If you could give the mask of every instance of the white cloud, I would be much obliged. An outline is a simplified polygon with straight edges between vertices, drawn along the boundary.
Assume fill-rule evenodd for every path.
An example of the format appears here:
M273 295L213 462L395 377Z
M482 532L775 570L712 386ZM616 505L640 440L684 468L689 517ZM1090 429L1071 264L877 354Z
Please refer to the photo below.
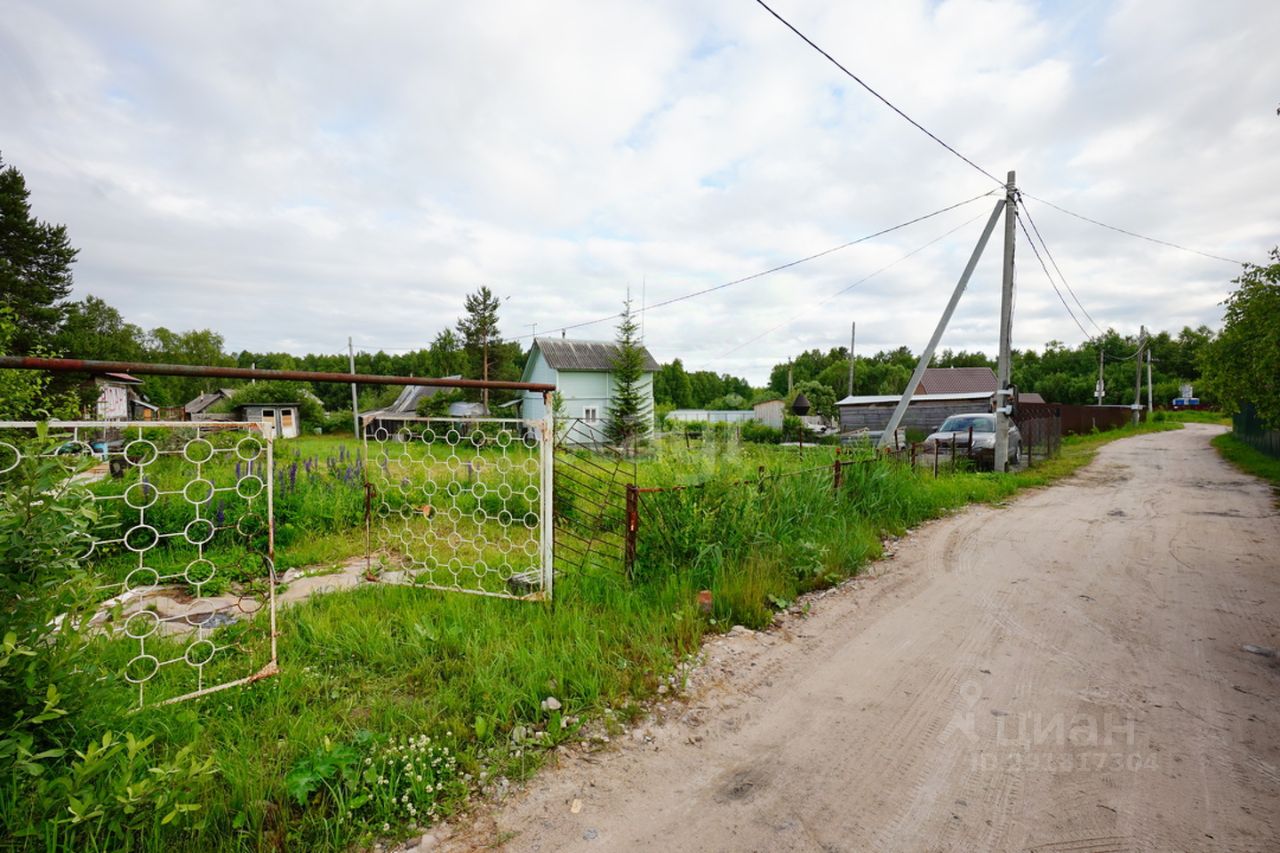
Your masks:
M485 282L505 296L504 332L546 331L616 311L627 287L652 303L801 257L988 189L991 184L904 123L754 5L737 3L380 4L374 11L348 4L47 4L17 0L0 21L0 103L5 104L2 154L26 173L38 215L66 223L80 252L76 292L101 295L143 326L216 327L234 348L338 351L350 333L365 347L422 345L459 315L464 294ZM1015 167L1026 190L1124 227L1253 261L1280 239L1280 217L1269 191L1280 176L1275 83L1280 67L1269 38L1280 23L1275 4L1138 2L1063 9L1028 2L920 1L889 4L779 3L781 13L931 129L998 176ZM716 357L980 212L987 201L787 271L650 313L645 332L658 357L764 378L769 366L800 348L840 346L856 318L860 350L922 345L977 236L979 222L723 359ZM1233 268L1099 229L1032 202L1031 210L1080 298L1099 322L1125 330L1217 322ZM1019 244L1018 346L1081 338L1024 244ZM993 350L999 253L985 257L943 345ZM579 333L608 337L609 323Z

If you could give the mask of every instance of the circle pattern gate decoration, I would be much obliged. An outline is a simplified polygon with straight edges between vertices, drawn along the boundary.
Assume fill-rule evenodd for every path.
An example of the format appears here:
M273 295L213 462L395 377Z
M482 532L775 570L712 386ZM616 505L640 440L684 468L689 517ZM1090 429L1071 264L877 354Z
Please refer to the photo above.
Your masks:
M367 482L370 488L369 526L371 550L384 572L403 572L407 580L425 587L513 598L538 599L548 594L545 583L549 555L545 553L545 452L538 422L490 419L397 418L395 430L380 426L366 431Z
M273 437L253 423L93 422L53 422L41 426L28 422L0 422L0 486L25 461L58 460L72 478L88 489L103 525L89 539L71 544L94 578L101 597L88 628L130 648L118 676L136 691L138 707L179 701L257 680L276 671L275 614L275 574L270 555L273 537Z

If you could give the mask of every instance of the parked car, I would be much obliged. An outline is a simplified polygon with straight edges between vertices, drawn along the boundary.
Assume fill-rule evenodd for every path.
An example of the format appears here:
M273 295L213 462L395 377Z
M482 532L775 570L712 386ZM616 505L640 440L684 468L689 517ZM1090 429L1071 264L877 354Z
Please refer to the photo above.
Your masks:
M924 443L926 452L932 454L936 446L939 452L949 453L954 439L957 455L970 455L983 467L993 467L995 444L995 414L987 413L954 414L945 420L938 430L927 437ZM1014 465L1020 461L1021 449L1021 434L1017 427L1011 423L1009 428L1007 464ZM968 445L972 433L972 448Z

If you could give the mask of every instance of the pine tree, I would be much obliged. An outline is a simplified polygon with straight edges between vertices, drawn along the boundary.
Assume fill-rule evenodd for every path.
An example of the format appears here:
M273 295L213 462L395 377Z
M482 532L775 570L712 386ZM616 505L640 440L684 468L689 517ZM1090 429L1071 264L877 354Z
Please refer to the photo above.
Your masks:
M607 410L607 417L604 429L606 438L615 445L631 448L650 434L651 406L643 384L646 365L646 354L639 338L639 329L632 312L630 295L628 293L617 332L616 342L617 352L612 364L613 395Z
M70 246L65 226L39 221L30 213L29 194L22 173L12 166L6 168L0 159L0 303L12 309L17 323L16 337L9 343L13 354L28 354L36 345L49 343L62 321L65 309L63 303L71 291L72 281L71 267L77 252Z
M476 292L467 296L464 305L467 314L457 322L458 330L467 353L479 368L480 378L488 380L492 363L490 355L491 348L501 343L498 331L498 312L501 302L487 286L481 286ZM487 410L489 395L488 388L481 391L481 399Z

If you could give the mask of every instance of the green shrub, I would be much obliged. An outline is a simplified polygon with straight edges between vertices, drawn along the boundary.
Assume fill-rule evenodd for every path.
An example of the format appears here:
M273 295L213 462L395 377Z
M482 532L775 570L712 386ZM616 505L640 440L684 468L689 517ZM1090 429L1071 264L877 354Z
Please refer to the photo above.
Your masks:
M760 444L779 444L782 440L782 430L767 425L758 421L749 421L742 424L740 434L743 441Z

